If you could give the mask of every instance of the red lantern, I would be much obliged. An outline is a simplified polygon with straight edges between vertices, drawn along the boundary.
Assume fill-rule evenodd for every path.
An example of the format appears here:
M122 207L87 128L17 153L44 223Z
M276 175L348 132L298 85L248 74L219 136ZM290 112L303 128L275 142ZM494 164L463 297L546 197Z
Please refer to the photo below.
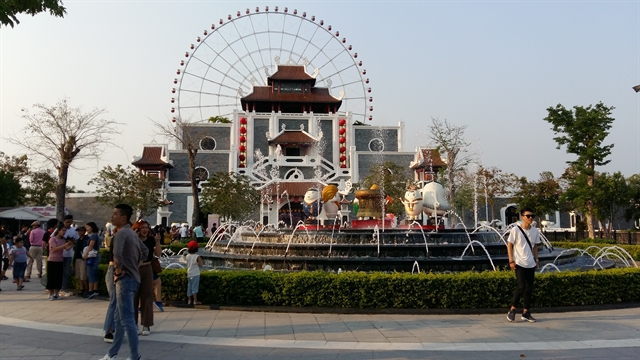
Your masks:
M245 168L245 164L241 164L243 163L239 164L239 168Z
M340 137L339 142L342 144L346 142L346 138L344 137Z
M297 203L299 202L299 200L298 196L295 196L294 198L294 202Z
M346 129L345 128L341 128L339 131L340 135L344 135L346 133Z
M340 159L341 163L342 162L346 161L346 156L341 156Z
M239 154L239 158L242 162L243 161L246 159L245 155L241 154L240 156Z
M246 151L246 147L242 145L240 147L239 145L239 150L240 152L244 152Z
M243 117L240 119L240 123L244 125L245 124L247 124L247 119Z
M245 134L247 131L245 127L241 127L240 130L240 132L241 134Z
M340 126L344 126L346 124L346 120L344 119L340 119L339 124Z
M240 137L239 139L241 143L247 142L246 141L246 137L244 136L240 136Z
M341 163L340 168L346 168L346 164L342 164Z
M346 147L342 146L341 146L339 150L341 153L345 153L346 151Z

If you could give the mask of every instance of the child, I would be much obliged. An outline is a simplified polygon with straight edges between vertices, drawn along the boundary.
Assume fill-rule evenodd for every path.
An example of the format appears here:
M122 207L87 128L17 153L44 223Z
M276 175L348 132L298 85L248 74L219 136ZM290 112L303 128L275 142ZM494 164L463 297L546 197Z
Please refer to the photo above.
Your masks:
M9 265L13 265L13 277L17 285L17 291L22 290L24 287L23 283L26 269L27 265L27 258L34 260L29 253L23 245L25 240L21 237L18 237L15 241L15 246L10 250Z
M198 243L195 241L190 241L188 244L188 251L189 253L186 257L188 268L187 277L188 275L188 289L187 287L188 304L198 305L203 304L197 300L197 295L199 286L200 276L200 269L203 265L201 257L197 255L198 247Z

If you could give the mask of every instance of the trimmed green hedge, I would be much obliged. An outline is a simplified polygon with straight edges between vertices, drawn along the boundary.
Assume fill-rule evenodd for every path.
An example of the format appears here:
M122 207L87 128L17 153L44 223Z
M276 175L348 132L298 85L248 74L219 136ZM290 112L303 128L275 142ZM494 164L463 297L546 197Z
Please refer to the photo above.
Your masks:
M590 242L570 242L572 241L556 242L555 241L550 243L555 247L563 248L568 249L573 248L586 249L591 246L596 246L600 248L611 246L618 246L626 250L636 261L640 261L640 245L616 244L588 243ZM588 251L591 255L595 255L599 250L594 248Z
M476 273L470 272L447 274L424 273L417 275L402 273L389 274L352 272L337 274L322 272L294 272L290 273L251 271L208 271L201 274L198 299L206 304L233 305L253 305L350 308L410 308L435 309L500 308L509 306L511 297L516 285L515 274L510 271ZM640 301L640 269L628 268L600 271L549 273L536 275L536 285L534 295L534 307L608 304ZM165 270L161 273L164 301L185 301L187 284L186 270Z

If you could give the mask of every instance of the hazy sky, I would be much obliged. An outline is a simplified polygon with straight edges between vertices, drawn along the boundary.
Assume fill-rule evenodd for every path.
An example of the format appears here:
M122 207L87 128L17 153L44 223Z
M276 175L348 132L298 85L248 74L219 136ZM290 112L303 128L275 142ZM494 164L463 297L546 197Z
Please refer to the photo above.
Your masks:
M620 171L626 176L640 172L640 97L630 88L640 83L640 1L414 1L410 2L364 1L326 1L274 3L235 1L65 1L68 14L62 19L43 14L34 17L20 16L21 25L0 30L0 150L17 156L22 150L4 140L21 131L20 109L40 102L50 106L66 96L73 106L106 108L106 117L126 124L121 135L112 140L123 147L106 150L99 163L85 162L70 173L69 184L81 189L92 189L85 183L104 165L129 164L133 156L141 154L143 144L154 140L150 119L169 119L172 82L190 43L213 23L231 14L264 5L295 8L324 21L348 39L364 64L373 89L374 108L372 125L392 125L405 121L406 149L428 144L427 127L432 116L460 125L467 125L466 135L483 164L535 180L541 171L551 171L558 177L573 156L556 149L550 124L544 121L547 108L560 103L568 107L602 102L614 107L615 122L606 143L615 143L609 164L598 171Z

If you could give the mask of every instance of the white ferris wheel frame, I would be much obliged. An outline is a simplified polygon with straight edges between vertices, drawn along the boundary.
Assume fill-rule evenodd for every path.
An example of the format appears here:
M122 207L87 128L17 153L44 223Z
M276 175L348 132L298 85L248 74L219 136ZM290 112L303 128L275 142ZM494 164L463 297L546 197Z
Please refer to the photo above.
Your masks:
M173 118L174 123L177 116L184 120L186 110L195 111L200 114L198 121L205 121L209 118L202 114L204 108L218 108L218 113L212 116L229 116L236 110L241 110L240 99L251 92L254 85L258 82L254 75L264 72L265 76L270 76L269 71L275 69L279 65L312 64L317 57L322 55L329 59L314 69L313 77L317 77L316 82L325 84L328 89L342 89L339 98L343 100L343 112L350 112L354 121L372 120L373 100L369 79L364 77L366 72L351 45L347 45L346 38L340 38L339 32L332 33L332 25L324 26L324 20L315 21L315 15L308 18L304 11L299 16L296 8L290 13L286 7L280 12L277 6L270 13L268 5L262 12L257 6L254 13L248 9L243 13L237 10L236 17L227 16L227 21L220 19L217 24L211 24L211 30L203 30L203 38L197 36L195 44L190 45L190 51L185 52L185 60L180 60L180 67L176 72L180 77L174 79L172 93L177 95L171 98ZM263 31L255 31L254 17L264 16L270 27L269 16L282 16L282 29L274 29L268 28ZM252 50L244 40L253 35L258 46L258 35L266 33L269 38L269 45ZM206 42L215 34L219 34L226 44L224 48L216 50ZM203 46L217 55L208 63L197 56L198 50ZM207 67L204 77L190 72L188 66L196 61ZM232 41L226 39L220 31L227 26L234 26L238 36ZM241 34L236 22L241 21L250 21L253 32L246 35ZM312 35L308 40L300 35L303 23L315 25ZM330 36L321 46L313 43L316 33L321 30ZM331 57L323 51L329 45L338 43L342 48L339 52ZM185 76L201 79L200 88L195 87L188 88L185 84ZM285 24L288 19L300 22L295 33L285 31ZM225 73L211 64L219 59L229 66L229 70ZM350 60L350 64L338 67L334 60L341 56L346 60L345 53ZM292 36L294 40L291 49L283 49L285 35ZM271 45L271 34L281 34L280 46ZM218 100L218 104L202 104L203 96L210 96ZM218 86L220 91L216 93L203 91L205 84ZM220 55L230 48L236 58L234 62ZM240 54L231 46L241 41L246 53ZM318 50L310 61L304 54L310 47ZM299 53L293 50L298 41L306 42L303 51ZM211 71L222 76L222 80L218 81L205 77ZM322 69L331 65L335 71L326 76L322 75ZM190 104L183 100L188 96L197 97L196 103ZM262 52L269 51L270 64L266 64ZM253 57L257 52L263 64L258 65ZM220 99L232 99L235 103L220 104ZM245 74L242 79L234 78L230 73ZM285 62L280 62L282 53L290 55ZM342 74L347 72L352 79L345 82ZM345 94L347 85L351 91L358 91L358 94ZM349 107L349 101L355 102L358 108ZM222 93L222 89L236 93L235 95ZM253 65L245 63L244 60L251 61ZM334 84L333 80L339 80L339 84ZM272 56L276 52L280 53L276 56Z

